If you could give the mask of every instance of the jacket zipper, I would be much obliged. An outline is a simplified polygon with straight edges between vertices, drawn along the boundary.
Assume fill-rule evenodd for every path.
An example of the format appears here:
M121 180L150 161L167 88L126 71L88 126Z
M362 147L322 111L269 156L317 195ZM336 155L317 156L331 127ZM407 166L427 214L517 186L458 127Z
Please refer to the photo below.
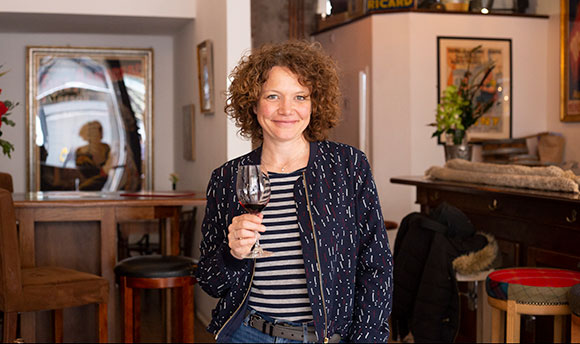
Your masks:
M245 295L241 303L236 310L229 318L215 335L215 339L217 340L221 332L231 320L237 313L240 309L243 304L244 306L245 301L249 294L251 289L254 275L255 271L256 260L254 257L254 262L252 272L250 283Z
M324 338L323 342L327 344L329 340L328 337L327 313L325 305L323 285L322 282L321 269L320 264L319 253L317 243L317 237L312 216L306 180L305 172L302 172L304 189L306 197L309 216L314 238L314 243L316 256L316 260L318 271L319 283L322 302L322 306L324 314Z

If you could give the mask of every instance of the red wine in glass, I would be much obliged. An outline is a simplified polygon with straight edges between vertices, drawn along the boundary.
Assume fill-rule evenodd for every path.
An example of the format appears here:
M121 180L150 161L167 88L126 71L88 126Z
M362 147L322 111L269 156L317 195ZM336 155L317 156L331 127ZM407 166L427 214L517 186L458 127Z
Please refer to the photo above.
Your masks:
M269 201L271 192L270 181L267 173L261 169L261 165L239 165L236 185L236 194L240 203L249 214L256 214L260 213ZM259 240L256 240L253 250L244 258L258 258L272 256L272 252L263 250L260 245Z
M265 208L266 204L243 204L241 201L240 203L248 213L253 214L257 214L259 213Z

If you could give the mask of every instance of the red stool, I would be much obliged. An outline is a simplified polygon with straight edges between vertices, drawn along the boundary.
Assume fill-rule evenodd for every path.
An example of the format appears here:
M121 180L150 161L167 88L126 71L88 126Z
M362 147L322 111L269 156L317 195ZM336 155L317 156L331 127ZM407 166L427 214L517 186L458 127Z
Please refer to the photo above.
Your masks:
M562 342L563 332L564 316L570 314L570 308L568 302L568 292L573 285L580 283L580 272L560 269L524 267L520 268L510 268L493 271L486 279L486 287L489 303L492 307L492 342L498 342L502 341L505 311L507 313L506 330L506 343L516 343L520 341L520 322L521 314L536 315L554 315L554 342Z

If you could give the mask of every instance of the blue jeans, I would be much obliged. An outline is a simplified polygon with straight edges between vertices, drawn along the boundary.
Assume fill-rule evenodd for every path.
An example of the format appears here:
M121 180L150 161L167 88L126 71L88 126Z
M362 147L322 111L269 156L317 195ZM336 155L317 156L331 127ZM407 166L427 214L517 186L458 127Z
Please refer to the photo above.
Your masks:
M249 314L245 317L241 326L233 334L228 343L301 343L303 342L279 337L275 337L265 334L258 330L248 325L251 314L255 313L255 310L251 310ZM307 332L307 325L305 324L276 320L260 314L261 317L273 323L282 323L297 326L303 326L305 336ZM218 339L218 343L224 343Z

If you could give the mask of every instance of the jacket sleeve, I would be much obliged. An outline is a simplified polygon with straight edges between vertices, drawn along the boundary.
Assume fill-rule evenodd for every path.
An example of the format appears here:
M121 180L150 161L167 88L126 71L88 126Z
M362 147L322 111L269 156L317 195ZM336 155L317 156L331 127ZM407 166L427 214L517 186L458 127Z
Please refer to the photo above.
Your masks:
M387 342L390 332L388 321L392 306L392 258L375 183L367 160L363 153L359 166L355 166L355 191L357 208L356 213L360 240L357 263L355 299L353 318L353 324L349 337L352 342Z
M224 297L230 288L239 284L240 277L250 268L251 259L238 260L231 255L227 239L227 229L232 217L232 205L228 203L227 195L232 185L224 185L228 180L223 177L224 173L216 170L212 174L207 190L207 201L205 214L202 226L202 239L200 247L201 254L196 275L199 284L210 296L218 298Z

